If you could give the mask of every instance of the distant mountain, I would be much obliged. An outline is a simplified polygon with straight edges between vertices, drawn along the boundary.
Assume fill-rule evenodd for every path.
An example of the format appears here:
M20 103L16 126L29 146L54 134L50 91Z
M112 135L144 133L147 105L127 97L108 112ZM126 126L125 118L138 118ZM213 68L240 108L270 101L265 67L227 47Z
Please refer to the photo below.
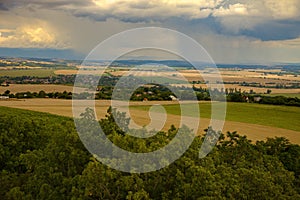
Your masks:
M171 60L116 60L118 61L114 61L112 65L118 65L125 66L123 65L130 66L141 65L154 64L170 66L175 67L191 67L193 66L189 63L185 61Z
M6 48L0 47L0 57L21 58L43 59L55 60L55 59L72 60L76 60L76 62L80 62L84 59L86 55L77 52L71 49L51 49L29 48ZM192 64L186 61L182 60L151 60L150 58L140 59L119 60L113 61L112 65L117 66L126 66L128 67L140 65L154 64L159 65L165 65L171 67L175 67L194 68ZM252 69L268 69L272 68L281 69L288 71L300 72L300 63L276 63L265 65L267 64L225 64L219 63L215 65L219 68L229 68ZM209 66L215 66L210 63L200 62L195 62L199 68L205 68ZM90 60L90 62L101 63L110 63L110 61L104 61Z
M112 63L112 65L118 66L128 66L145 65L152 64L163 65L171 67L180 67L189 68L193 68L193 65L190 63L186 61L182 60L117 60ZM201 62L194 62L200 67L206 67L211 65L212 64Z
M60 59L77 60L84 59L84 55L81 54L70 49L48 49L30 48L0 48L0 57L12 57L39 58L49 58L53 59L54 58Z
M293 64L280 64L282 65L276 64L272 65L254 64L216 64L216 65L208 63L202 62L195 62L199 70L200 69L201 69L212 66L216 66L219 68L224 68L251 69L281 69L285 71L298 72L300 71L300 64L295 63ZM134 66L151 64L158 65L165 65L171 67L173 67L194 68L192 64L186 61L182 60L117 60L112 63L112 65L117 66L125 66L129 67Z
M190 63L186 61L182 60L116 60L118 61L114 61L112 65L119 66L132 66L150 64L165 65L171 67L176 67L193 68L193 65ZM254 69L258 68L259 69L265 68L269 67L265 65L252 64L254 65L248 64L217 64L215 65L210 63L200 62L194 62L196 63L198 67L203 68L210 66L216 66L219 68L237 68L250 69Z

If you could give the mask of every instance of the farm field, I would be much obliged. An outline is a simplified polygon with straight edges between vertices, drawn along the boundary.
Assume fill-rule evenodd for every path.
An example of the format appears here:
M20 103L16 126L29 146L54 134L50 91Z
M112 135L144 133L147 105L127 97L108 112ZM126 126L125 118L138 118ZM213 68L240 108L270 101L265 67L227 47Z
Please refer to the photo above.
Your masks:
M0 76L7 76L14 77L25 76L29 76L42 77L53 76L55 75L54 72L56 70L52 69L22 69L18 70L12 69L14 70L0 70Z
M237 84L224 84L224 87L228 89L232 88L236 88L237 90L241 89L241 91L251 92L249 91L252 90L257 93L267 93L265 92L269 89L271 89L272 93L272 95L276 96L284 94L284 96L291 94L295 95L295 94L300 96L300 89L296 88L297 89L289 89L271 88L261 88L257 87L241 86ZM209 87L205 84L194 84L194 86L199 88L200 87L205 88ZM181 86L190 87L193 85L177 84L171 84L174 86Z
M41 99L36 98L32 99L24 99L16 100L18 99L5 100L1 100L0 102L0 106L4 106L24 109L38 111L43 112L47 112L53 114L71 117L73 117L72 110L72 100L58 99ZM97 111L97 116L99 119L105 117L106 113L107 110L110 104L110 100L96 100L95 103ZM176 102L170 102L164 101L166 102L151 101L153 102L133 102L134 107L135 106L142 105L150 105L159 103L164 104L176 104Z
M281 70L269 69L271 70L261 69L219 69L220 73L221 74L224 81L239 81L244 82L242 81L249 82L255 82L264 84L265 83L272 81L272 82L281 83L285 83L293 81L300 81L300 77L289 74L280 75L276 74L269 74L274 72L278 73L282 72ZM214 74L210 73L209 69L201 71L201 72L210 76ZM193 76L191 70L189 73L191 74L190 76L191 77Z
M264 84L268 82L281 83L287 83L293 81L300 81L300 76L296 76L288 74L283 75L269 74L274 72L278 73L282 72L279 70L251 69L219 69L219 72L223 79L223 81L230 82L255 82ZM176 80L178 75L183 76L190 81L199 80L203 81L204 80L202 76L208 77L214 77L217 75L213 69L208 68L204 70L194 70L190 69L178 70L177 72L173 71L165 71L161 72L151 71L131 71L137 76L144 76L148 77L159 76L168 77ZM118 70L114 68L114 71L110 71L110 74L117 76L124 76L129 72L130 68L126 69Z
M268 137L282 136L287 138L294 143L300 144L300 126L298 122L300 121L300 108L280 106L274 106L254 104L248 104L228 103L227 116L226 122L224 126L223 132L230 131L237 131L242 135L247 135L248 138L254 141L259 140L264 140ZM27 99L25 100L6 100L0 101L0 106L4 106L31 110L72 117L72 100L48 99ZM180 119L179 105L175 102L164 101L166 102L132 102L130 110L131 118L135 123L141 126L149 125L150 119L148 111L151 105L156 104L160 104L164 106L168 113L166 122L162 130L166 130L173 124L178 126ZM202 134L204 129L208 127L210 114L210 103L200 102L201 118L199 126L198 133ZM111 101L99 100L101 101L95 101L97 114L98 119L105 117L106 111ZM184 105L185 106L190 107L189 103ZM193 117L192 110L190 116Z
M78 70L57 70L53 72L57 75L72 75L77 74Z
M285 72L277 69L231 69L219 69L222 78L225 83L225 88L235 88L239 90L248 92L252 91L256 93L262 94L266 93L268 89L271 89L271 94L300 94L300 88L292 89L271 88L261 87L240 86L239 83L245 82L248 83L253 83L265 85L277 85L275 84L283 85L300 84L300 75L284 74L279 74ZM183 76L189 81L204 81L202 75L209 79L216 77L216 73L211 69L209 68L202 70L179 69L176 73L176 71L130 71L130 68L114 68L116 67L106 69L106 73L103 73L103 66L96 67L96 65L81 71L82 74L102 74L104 76L125 76L132 73L136 76L154 83L170 84L175 86L191 86L192 84L185 85L180 77ZM71 69L51 69L47 68L29 69L23 69L0 70L0 76L8 76L12 77L23 76L34 76L41 77L61 75L74 75L79 71L73 68ZM196 87L200 87L206 88L207 84L195 84Z
M300 119L300 108L298 107L281 106L267 105L256 104L244 103L238 103L228 102L227 105L226 121L234 121L246 123L264 125L286 129L298 131L300 135L300 127L299 123ZM199 103L200 113L201 118L210 118L211 103ZM180 115L180 107L177 103L173 105L164 105L166 112L173 115ZM190 112L188 112L189 116L193 117L198 115L193 109L192 104L184 104L183 107ZM151 106L134 106L134 108L143 110L148 111Z
M284 74L278 75L283 71L276 69L269 69L271 70L263 69L219 69L223 81L228 83L224 85L227 88L233 88L240 89L243 91L249 92L251 90L257 93L266 93L268 89L272 89L272 94L287 94L291 93L300 94L300 88L292 89L270 88L260 87L240 86L237 82L255 83L264 85L272 83L273 85L277 84L281 85L288 85L294 83L300 83L300 76L296 76L289 74ZM187 69L175 71L133 71L129 72L130 68L119 70L115 67L114 70L109 71L110 74L116 76L126 76L131 73L142 78L153 82L162 83L166 83L178 86L191 86L191 84L185 85L180 77L184 76L187 81L204 81L202 75L206 77L206 79L214 79L217 75L213 70L209 68L204 70L187 70ZM205 84L195 84L196 86L205 88L208 86ZM277 74L270 74L272 73L279 73ZM233 84L227 84L229 83L235 83Z
M105 71L101 69L91 70L80 70L82 71L76 70L62 69L60 70L55 70L54 73L56 75L75 75L80 72L80 74L93 75L97 75L97 74L101 75L100 74L104 75L106 74L101 74Z

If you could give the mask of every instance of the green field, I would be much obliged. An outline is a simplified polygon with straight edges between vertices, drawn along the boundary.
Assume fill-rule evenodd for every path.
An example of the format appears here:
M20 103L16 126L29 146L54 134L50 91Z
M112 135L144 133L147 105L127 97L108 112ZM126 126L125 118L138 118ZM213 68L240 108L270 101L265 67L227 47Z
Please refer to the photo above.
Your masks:
M0 70L0 76L18 77L21 76L33 76L40 77L55 76L54 71L56 70L54 69L21 69L19 70Z
M242 122L246 123L263 125L281 128L298 131L300 131L300 107L279 106L267 105L244 103L235 103L229 102L227 105L226 121L231 121ZM209 102L199 103L200 111L200 116L203 118L210 118L211 106ZM180 115L180 107L177 103L172 105L163 105L166 110L168 114ZM190 116L197 116L191 104L183 104L183 108L187 110ZM139 109L148 111L151 106L132 106L133 109Z

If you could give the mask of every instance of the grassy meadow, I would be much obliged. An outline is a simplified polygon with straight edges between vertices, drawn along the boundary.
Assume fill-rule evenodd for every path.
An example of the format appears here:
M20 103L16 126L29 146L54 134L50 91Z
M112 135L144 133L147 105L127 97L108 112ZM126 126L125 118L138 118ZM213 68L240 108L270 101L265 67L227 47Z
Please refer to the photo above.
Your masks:
M233 121L246 123L263 125L292 130L296 131L300 131L300 123L299 125L300 117L300 107L277 106L246 103L237 103L227 102L226 121ZM207 102L199 102L200 114L200 118L210 118L211 114L211 103ZM179 104L174 104L172 105L163 105L165 109L168 114L179 115L181 114ZM192 117L198 114L193 110L194 106L190 104L183 104L184 109L189 113L188 115ZM138 109L148 111L151 106L133 106L132 109Z

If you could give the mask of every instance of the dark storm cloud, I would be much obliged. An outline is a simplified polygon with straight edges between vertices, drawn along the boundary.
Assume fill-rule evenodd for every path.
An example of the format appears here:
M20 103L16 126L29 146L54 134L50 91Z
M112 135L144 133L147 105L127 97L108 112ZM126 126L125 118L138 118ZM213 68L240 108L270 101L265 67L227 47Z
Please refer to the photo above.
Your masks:
M23 2L26 3L36 5L41 7L42 8L51 9L68 8L76 8L78 9L91 5L91 3L90 1L82 0L71 0L73 1L67 0L46 0L41 1L37 0L27 0Z
M10 10L3 4L5 3L1 3L0 1L0 10L6 11Z
M82 7L91 5L91 3L90 1L80 0L75 0L69 1L71 0L20 0L1 0L0 5L0 10L2 6L4 8L7 10L9 10L13 8L18 7L35 6L39 8L52 9L57 9L62 8L68 6L75 8L82 8Z
M286 40L295 39L300 37L300 21L294 20L276 20L272 21L270 20L262 21L256 25L252 27L246 28L241 28L237 31L232 30L229 28L224 28L227 26L226 22L220 22L216 17L210 16L204 19L191 20L190 26L194 26L205 27L214 32L220 35L231 36L246 36L250 38L254 38L263 41L282 40Z
M8 11L15 6L17 2L16 2L13 0L12 1L8 0L1 0L0 3L0 10Z
M285 40L294 39L300 37L300 21L295 21L284 20L280 21L268 21L264 23L258 25L253 28L255 29L249 30L241 30L240 33L242 35L248 36L250 37L257 38L263 41L278 40Z
M72 13L75 17L84 18L88 18L94 21L98 21L100 22L105 21L109 18L114 16L110 15L102 15L96 14L89 12L84 12L72 11Z

